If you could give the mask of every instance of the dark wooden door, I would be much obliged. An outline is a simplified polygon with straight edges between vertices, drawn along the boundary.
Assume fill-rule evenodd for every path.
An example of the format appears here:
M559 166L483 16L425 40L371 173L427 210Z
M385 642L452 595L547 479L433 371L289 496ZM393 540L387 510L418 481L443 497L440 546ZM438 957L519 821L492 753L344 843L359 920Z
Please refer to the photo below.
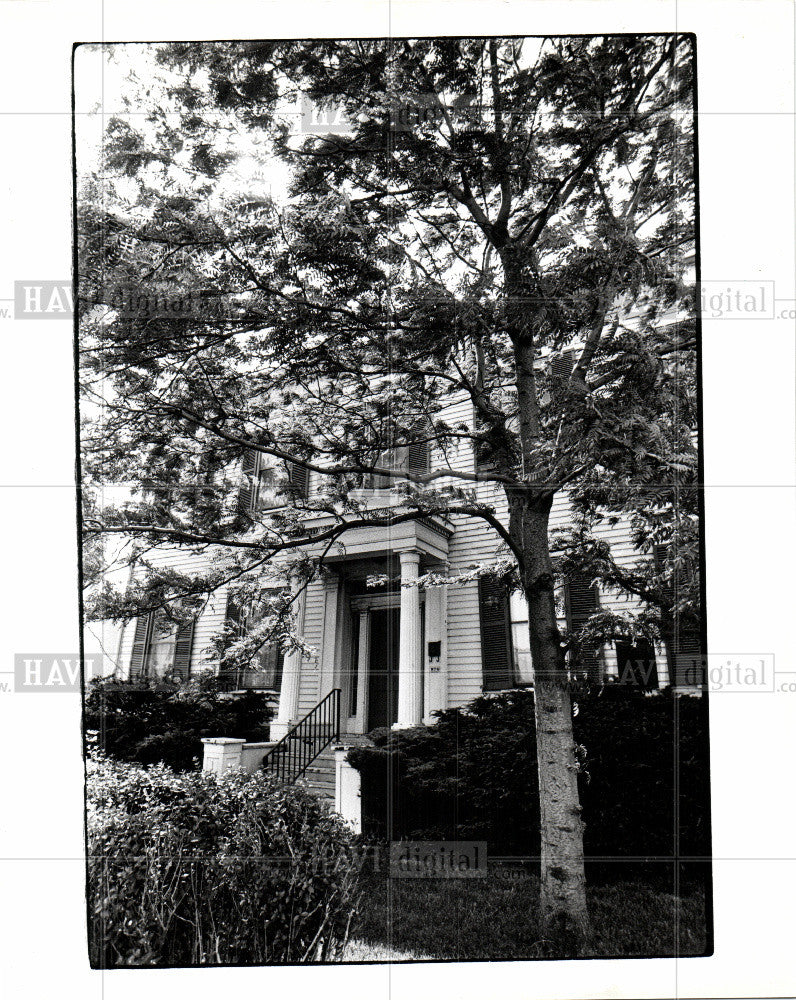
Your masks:
M370 611L370 644L367 729L387 727L397 721L398 699L399 633L400 611L397 607L392 609L378 609Z

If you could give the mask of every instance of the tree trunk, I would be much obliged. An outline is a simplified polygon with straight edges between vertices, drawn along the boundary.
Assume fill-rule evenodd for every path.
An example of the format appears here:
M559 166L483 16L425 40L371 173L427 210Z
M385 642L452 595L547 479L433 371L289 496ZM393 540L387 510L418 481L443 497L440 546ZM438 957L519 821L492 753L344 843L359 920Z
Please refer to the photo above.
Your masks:
M548 541L548 521L553 495L548 493L531 501L515 497L512 506L513 535L521 535L524 560L523 585L529 608L530 645L534 669L535 711L541 829L541 852L540 933L554 954L577 955L584 950L591 933L586 903L583 846L583 825L577 783L578 770L575 758L571 703L565 661L556 619L554 581Z
M541 833L540 933L553 954L576 955L583 951L591 934L586 901L581 810L578 792L571 705L565 661L556 619L554 577L549 547L548 526L555 488L546 469L538 465L542 432L535 380L535 351L532 312L527 305L534 299L521 258L506 246L502 253L507 328L513 345L518 408L519 432L524 486L507 488L510 516L509 531L522 557L521 577L529 608L530 649L533 661Z

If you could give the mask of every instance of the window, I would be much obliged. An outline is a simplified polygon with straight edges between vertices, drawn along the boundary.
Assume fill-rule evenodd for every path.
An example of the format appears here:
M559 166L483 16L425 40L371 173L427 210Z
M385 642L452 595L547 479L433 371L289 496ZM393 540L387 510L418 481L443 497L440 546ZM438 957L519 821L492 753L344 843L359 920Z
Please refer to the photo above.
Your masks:
M655 654L653 647L649 642L643 639L637 639L635 644L625 641L619 641L615 643L617 659L618 683L632 686L644 690L653 690L658 688L659 684Z
M473 445L475 468L475 472L487 472L493 469L495 464L492 457L493 447L493 443L486 438L486 424L476 411L474 422L474 432Z
M237 690L249 689L280 690L284 661L283 651L277 642L265 642L257 651L248 664L236 666L225 671L223 676L229 686ZM267 609L265 604L259 603L255 606L241 607L231 595L227 607L227 621L229 632L228 644L241 639L263 619Z
M517 685L531 685L533 681L533 666L530 648L529 621L529 615L528 604L524 594L519 591L513 591L510 596L509 602L513 653Z
M279 477L279 467L274 459L253 449L245 449L242 465L242 479L238 497L238 512L245 514L251 514L276 508L282 506L292 498L304 498L308 495L309 473L307 469L292 462L286 463L287 481Z
M406 472L418 475L426 474L430 467L430 450L428 441L421 441L407 446L397 447L383 451L376 460L375 465L398 472ZM402 481L400 476L390 476L374 473L366 477L365 487L373 489L388 489L397 483Z
M130 677L165 678L186 678L190 673L194 628L194 622L179 626L165 618L162 612L151 612L136 619L130 666Z

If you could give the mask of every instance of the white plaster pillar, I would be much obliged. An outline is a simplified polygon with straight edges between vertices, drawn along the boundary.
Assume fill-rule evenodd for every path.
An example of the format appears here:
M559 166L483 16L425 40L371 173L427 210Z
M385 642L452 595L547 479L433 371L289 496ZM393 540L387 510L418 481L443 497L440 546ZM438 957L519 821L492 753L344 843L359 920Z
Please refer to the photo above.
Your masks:
M418 579L420 555L416 550L400 551L401 593L398 701L398 719L393 728L406 728L422 724L423 684L423 661L420 648L421 622L419 589L417 585L406 586Z
M232 770L240 769L243 748L246 741L242 738L202 738L204 748L203 761L203 771L208 771L220 775Z
M360 775L347 760L348 747L336 747L335 752L335 810L351 827L356 834L361 833L361 782Z
M290 652L284 660L277 717L270 725L270 739L275 742L284 737L291 726L298 720L302 661L302 651L297 649ZM302 585L300 580L292 579L291 584L296 606L296 630L301 633L303 626L303 618L306 590L299 592Z
M324 619L321 649L318 701L329 694L336 685L341 637L339 625L340 611L340 577L335 573L330 572L324 580Z

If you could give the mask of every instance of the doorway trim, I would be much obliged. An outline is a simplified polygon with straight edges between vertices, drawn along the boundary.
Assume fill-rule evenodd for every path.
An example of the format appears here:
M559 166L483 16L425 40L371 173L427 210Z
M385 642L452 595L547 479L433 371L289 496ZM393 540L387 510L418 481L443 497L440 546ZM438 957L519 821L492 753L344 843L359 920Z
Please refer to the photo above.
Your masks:
M401 609L401 591L397 590L389 593L360 595L349 598L349 634L353 633L353 617L359 615L359 635L356 651L353 642L349 643L347 672L350 685L353 674L354 656L357 655L355 714L347 716L345 722L346 731L351 734L364 734L368 732L368 704L370 675L371 611L386 609ZM344 691L345 704L350 707L352 699L350 687ZM425 605L426 598L425 591L420 591L420 605ZM424 661L421 634L421 663Z

